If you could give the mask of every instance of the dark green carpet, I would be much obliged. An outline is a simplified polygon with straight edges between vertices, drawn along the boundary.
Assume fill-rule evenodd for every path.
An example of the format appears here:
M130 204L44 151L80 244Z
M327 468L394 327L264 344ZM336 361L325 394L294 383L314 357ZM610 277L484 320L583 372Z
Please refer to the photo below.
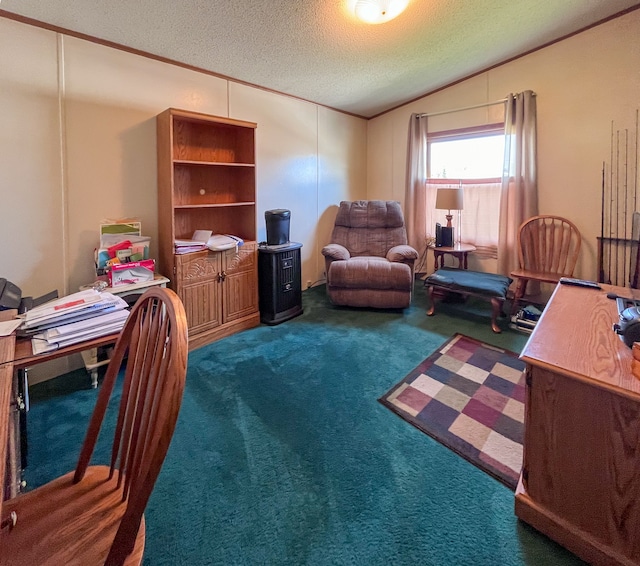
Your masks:
M527 337L508 330L497 336L490 331L488 304L442 305L434 318L425 316L426 296L418 283L413 306L404 312L355 310L331 307L321 286L303 293L305 314L281 325L258 327L194 351L190 355L186 390L177 429L165 464L146 511L147 537L145 565L278 565L557 565L582 564L572 555L514 518L512 491L378 404L377 399L456 331L516 351L522 349ZM30 488L73 468L95 397L84 370L32 387L29 420L30 462L25 474Z

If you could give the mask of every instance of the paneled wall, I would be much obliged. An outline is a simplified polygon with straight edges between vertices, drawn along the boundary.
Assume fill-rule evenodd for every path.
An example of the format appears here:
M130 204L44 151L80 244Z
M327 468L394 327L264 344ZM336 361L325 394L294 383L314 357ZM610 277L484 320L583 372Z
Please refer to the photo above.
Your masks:
M321 280L325 266L319 250L327 241L339 201L366 198L366 121L302 101L14 21L0 17L0 190L2 217L0 224L0 275L21 286L25 294L36 296L56 288L63 294L76 291L79 285L94 281L93 251L98 242L98 226L102 220L129 217L140 217L144 234L152 237L151 254L156 252L157 224L155 116L169 106L257 122L257 179L258 207L257 230L259 239L265 239L264 210L286 207L292 211L291 239L302 243L302 282Z
M611 125L634 136L636 113L640 106L640 10L626 15L508 63L374 119L368 122L368 197L373 198L392 198L404 201L408 123L412 112L429 113L470 106L502 99L509 93L531 90L537 93L539 202L540 213L562 215L576 223L584 238L577 276L597 279L597 238L600 234L602 166L611 162ZM436 131L494 122L501 107L494 107L439 116L430 120L429 130ZM470 255L470 267L489 270L495 269L495 262L481 263Z

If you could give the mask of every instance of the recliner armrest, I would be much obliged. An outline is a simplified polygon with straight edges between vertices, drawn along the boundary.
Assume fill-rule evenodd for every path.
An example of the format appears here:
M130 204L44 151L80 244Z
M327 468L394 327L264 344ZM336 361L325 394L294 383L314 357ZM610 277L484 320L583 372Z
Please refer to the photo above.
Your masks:
M341 245L337 244L330 244L322 248L322 254L327 258L331 260L346 260L351 257L349 252L346 248Z
M391 248L387 253L386 257L389 261L396 262L400 262L413 261L418 258L418 252L412 247L408 245L399 245Z

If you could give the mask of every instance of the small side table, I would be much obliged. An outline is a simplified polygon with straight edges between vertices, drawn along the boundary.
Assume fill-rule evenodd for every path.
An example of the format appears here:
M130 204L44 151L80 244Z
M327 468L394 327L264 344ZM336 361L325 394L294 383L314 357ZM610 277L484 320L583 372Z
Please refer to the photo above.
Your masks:
M427 246L434 251L434 269L436 270L440 267L444 267L444 255L449 254L458 259L458 268L468 269L468 262L467 257L468 253L473 253L476 249L476 247L470 244L458 243L451 247L443 246L437 248L434 244ZM438 260L440 260L440 264L438 267Z

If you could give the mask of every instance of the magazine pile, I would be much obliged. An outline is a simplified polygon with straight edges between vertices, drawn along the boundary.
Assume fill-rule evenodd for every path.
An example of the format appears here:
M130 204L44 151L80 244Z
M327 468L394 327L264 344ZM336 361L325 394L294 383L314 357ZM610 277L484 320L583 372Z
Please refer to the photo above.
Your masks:
M517 313L511 317L510 328L527 333L531 333L535 327L542 313L542 311L533 305L529 305L520 309L519 309Z
M129 313L127 302L118 296L105 292L100 292L94 289L88 289L45 303L26 312L20 330L32 336L32 350L34 355L55 350L84 341L120 332L124 326Z

